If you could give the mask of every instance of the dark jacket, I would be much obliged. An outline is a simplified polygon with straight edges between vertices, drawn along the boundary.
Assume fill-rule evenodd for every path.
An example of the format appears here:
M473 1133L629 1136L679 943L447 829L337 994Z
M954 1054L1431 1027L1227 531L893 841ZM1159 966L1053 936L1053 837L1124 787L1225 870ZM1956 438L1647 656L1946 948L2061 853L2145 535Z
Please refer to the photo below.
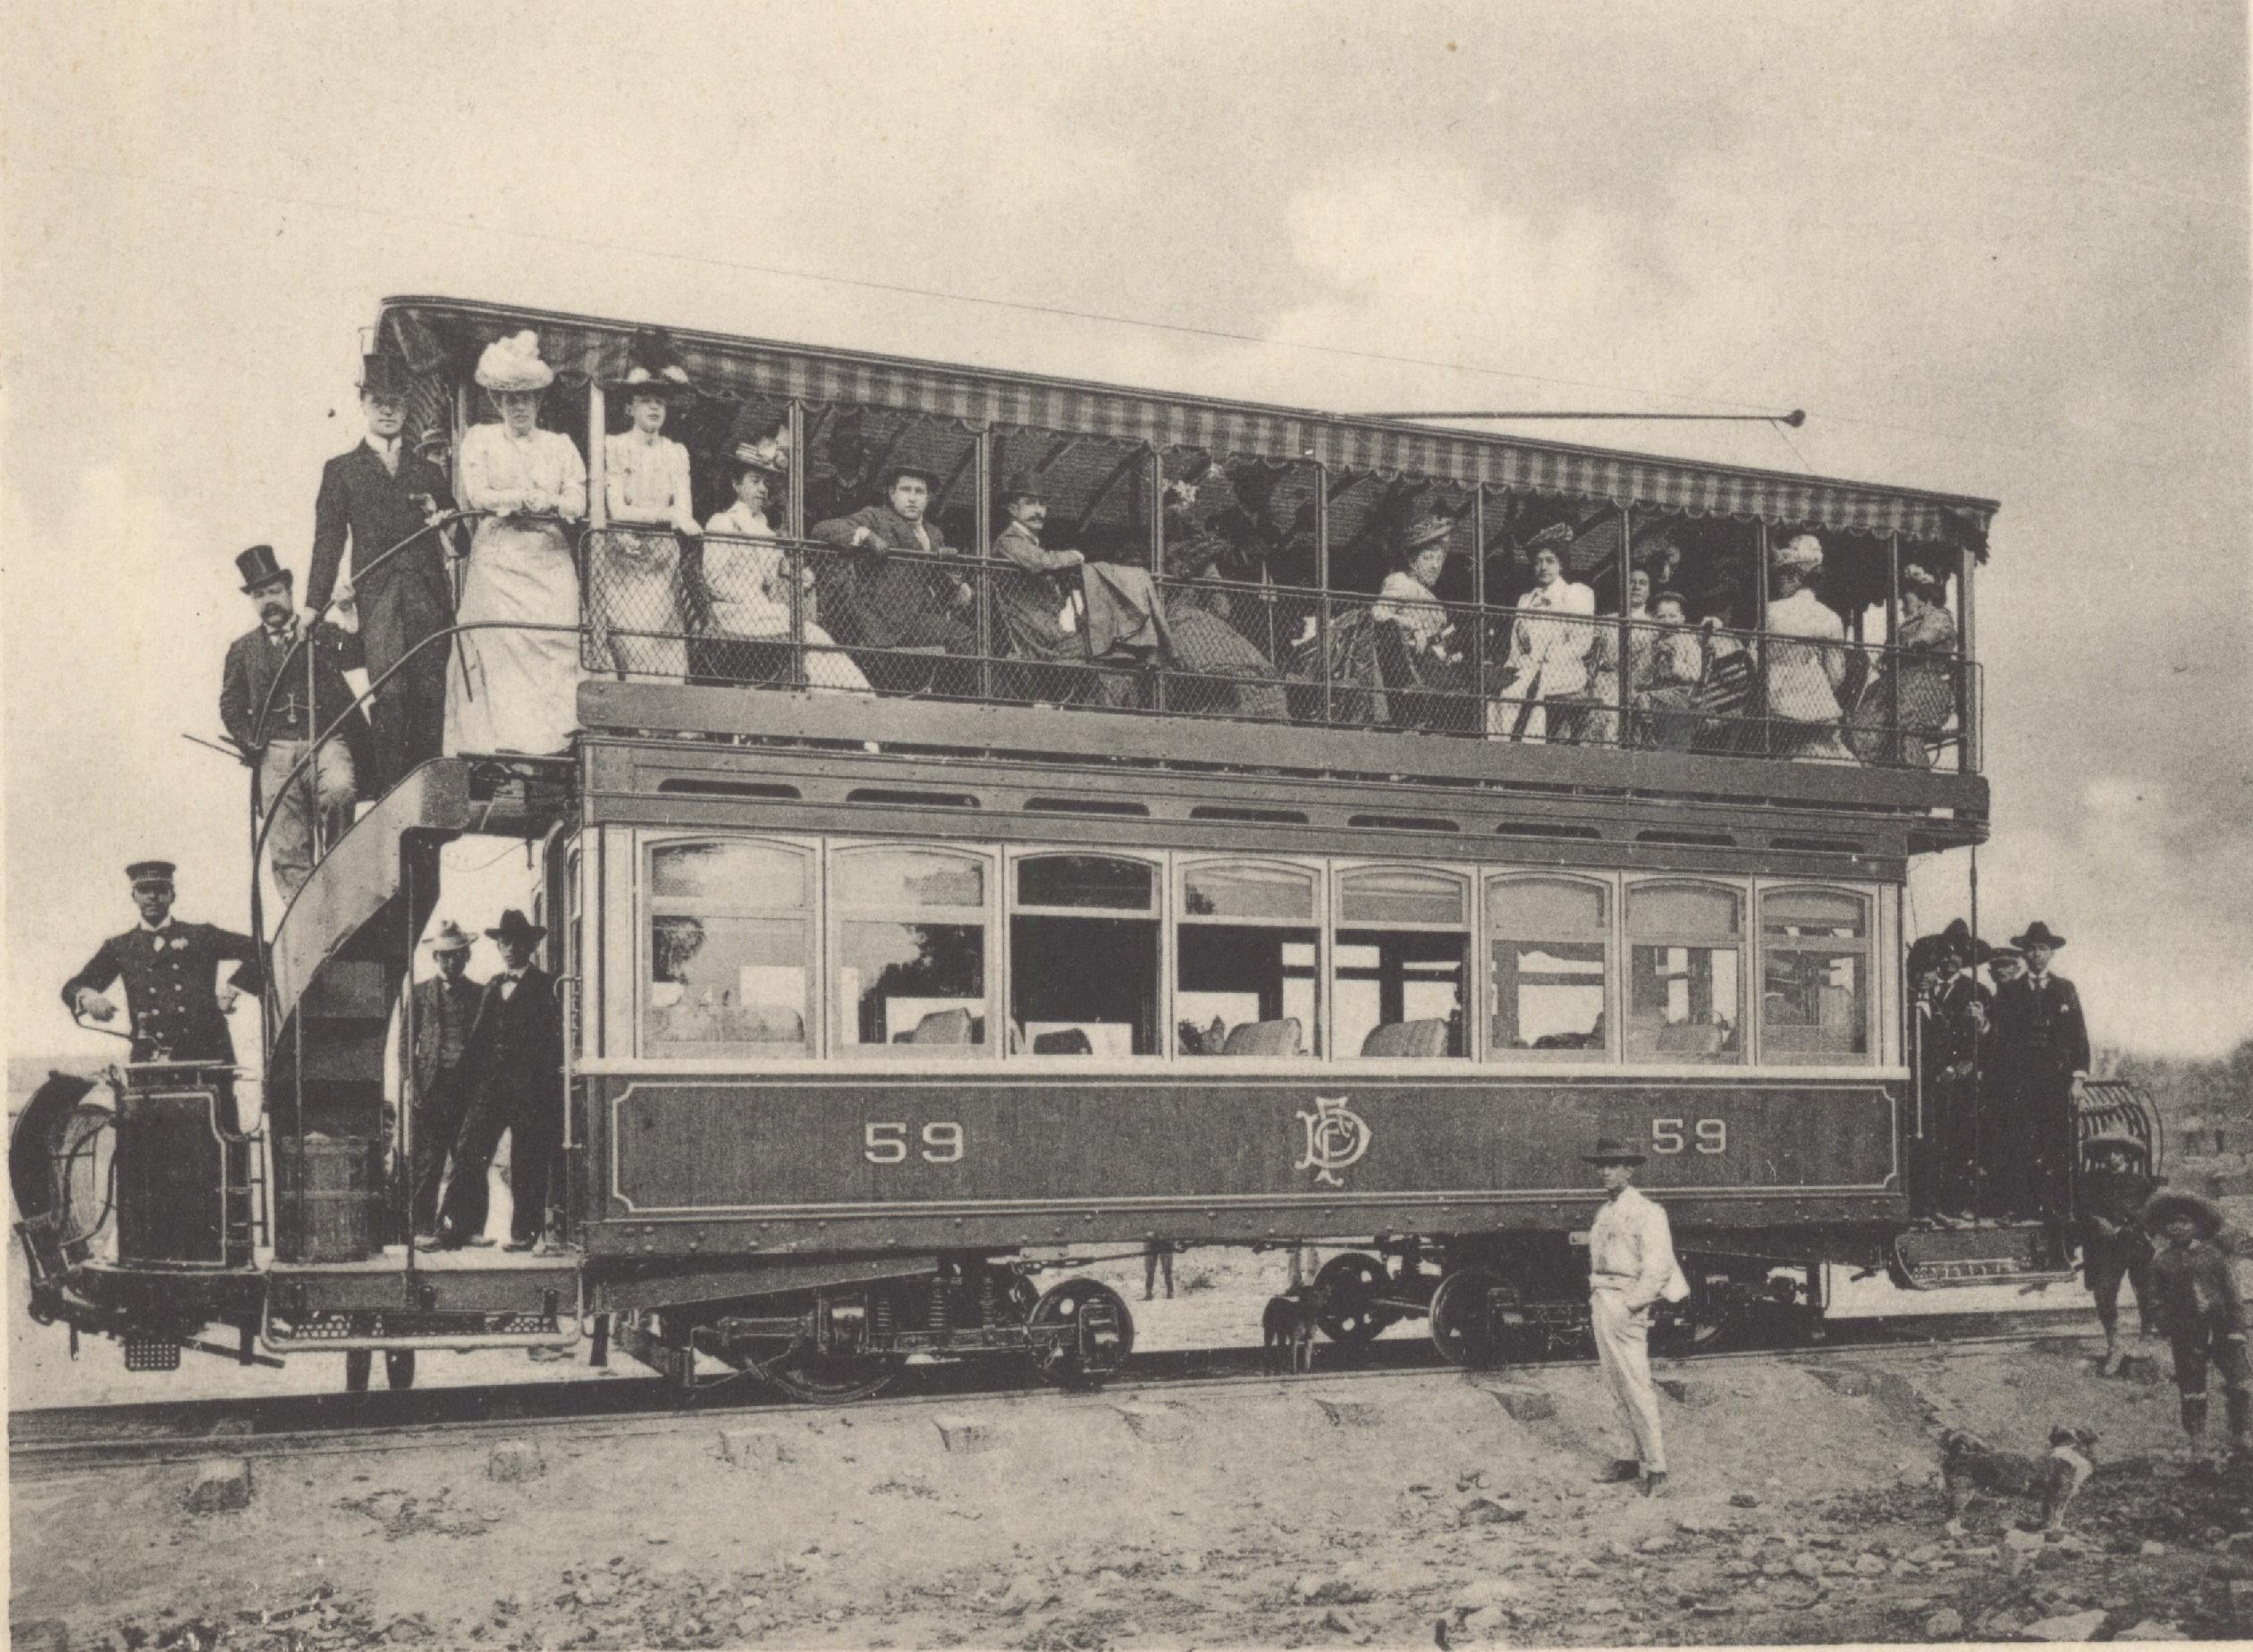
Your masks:
M72 1007L81 988L103 992L122 978L126 990L131 1030L131 1060L175 1059L233 1063L235 1057L228 1025L216 1003L215 970L223 961L240 964L232 983L245 992L257 993L264 982L257 947L249 937L211 925L174 920L158 932L139 926L105 940L85 966L62 986L63 1002Z
M371 577L363 577L364 570L385 552L426 526L425 510L417 495L426 495L438 510L451 510L455 504L446 476L428 460L402 450L396 477L390 473L366 442L326 462L316 502L316 524L305 594L308 606L321 613L333 594L348 536L350 543L352 583L361 602L371 603L384 586L400 581L426 582L442 599L446 586L442 553L435 531L392 558Z
M2243 1307L2230 1258L2210 1241L2195 1240L2185 1247L2162 1243L2152 1264L2153 1304L2160 1328L2170 1337L2190 1336L2204 1328L2228 1334L2244 1329Z
M438 975L416 982L412 989L413 1041L409 1069L415 1102L424 1105L440 1099L442 1081L451 1075L442 1065L445 1018L449 1012L462 1018L471 1030L483 1003L483 987L465 975L457 982L450 983ZM465 1038L458 1066L466 1066L468 1053Z
M1996 1050L2022 1083L2033 1083L2047 1090L2066 1082L2074 1072L2087 1073L2091 1064L2091 1049L2079 997L2073 982L2052 973L2038 985L2030 974L2005 984L1995 996L1994 1015Z
M536 965L527 967L515 993L504 996L505 971L485 983L457 1081L470 1085L479 1105L513 1118L545 1111L560 1123L562 1058L561 1009L553 978Z
M816 558L822 613L841 641L882 648L938 645L960 653L975 649L975 635L958 594L966 587L961 575L932 560L887 556L886 551L922 552L913 525L887 505L873 505L816 525L810 536L848 553ZM929 535L931 556L952 556L937 523L926 515L921 525ZM856 530L869 528L876 545L851 547Z
M1978 1060L1993 1021L1994 992L1974 978L1959 973L1945 984L1933 1005L1934 1016L1928 1036L1932 1042L1931 1055L1940 1069L1966 1069Z
M253 763L270 739L309 739L308 721L325 729L350 707L350 714L341 732L358 763L367 760L367 726L342 671L361 663L357 637L325 622L312 627L311 720L308 720L308 694L305 636L301 633L285 646L273 642L264 626L254 628L230 644L224 671L218 710L228 734L243 751L245 763Z

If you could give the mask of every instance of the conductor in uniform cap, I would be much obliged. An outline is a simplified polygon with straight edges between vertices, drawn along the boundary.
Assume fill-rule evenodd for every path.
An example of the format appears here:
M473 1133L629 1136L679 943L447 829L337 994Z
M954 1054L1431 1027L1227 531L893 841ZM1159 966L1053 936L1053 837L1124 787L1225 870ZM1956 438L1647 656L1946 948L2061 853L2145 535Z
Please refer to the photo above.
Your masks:
M105 940L82 969L63 984L62 1001L75 1013L104 1024L114 1018L118 1007L105 993L122 979L130 1011L132 1062L192 1061L232 1067L236 1058L226 1016L241 991L257 991L264 982L257 946L249 937L217 926L178 921L170 915L175 895L173 863L150 859L126 867L140 921L135 927ZM223 1088L222 1125L233 1130L232 1092ZM226 962L241 965L224 987L216 984L216 968Z
M1674 1253L1668 1220L1662 1208L1631 1185L1634 1169L1644 1162L1644 1155L1614 1137L1601 1135L1584 1161L1599 1167L1607 1195L1589 1232L1591 1323L1599 1362L1635 1454L1616 1459L1598 1478L1599 1483L1640 1483L1645 1496L1665 1496L1667 1471L1657 1401L1649 1362L1648 1340L1654 1309L1660 1301L1679 1302L1690 1293Z

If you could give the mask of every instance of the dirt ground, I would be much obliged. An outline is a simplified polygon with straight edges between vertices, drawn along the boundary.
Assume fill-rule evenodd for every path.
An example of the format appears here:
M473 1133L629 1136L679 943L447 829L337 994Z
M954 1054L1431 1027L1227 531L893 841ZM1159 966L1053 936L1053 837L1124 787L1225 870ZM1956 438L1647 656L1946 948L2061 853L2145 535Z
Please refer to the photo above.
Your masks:
M1676 1370L1665 1410L1675 1495L1652 1502L1590 1479L1618 1447L1610 1405L1588 1364L1498 1374L1363 1374L1320 1360L1311 1378L977 1400L889 1398L829 1413L654 1418L599 1436L561 1428L524 1440L257 1461L248 1509L191 1514L182 1466L19 1479L12 1488L16 1644L139 1648L575 1647L1094 1647L1718 1644L2233 1635L2253 1631L2253 1476L2194 1473L2183 1458L2164 1353L2123 1379L2097 1377L2088 1346L2059 1353L1979 1347L1709 1361ZM2097 1469L2059 1541L2019 1530L2030 1507L1979 1503L1953 1526L1937 1480L1939 1426L1970 1429L2004 1448L2036 1453L2053 1421L2098 1431ZM1135 1263L1103 1268L1133 1299L1147 1345L1245 1341L1279 1260L1186 1257L1176 1302L1143 1305Z

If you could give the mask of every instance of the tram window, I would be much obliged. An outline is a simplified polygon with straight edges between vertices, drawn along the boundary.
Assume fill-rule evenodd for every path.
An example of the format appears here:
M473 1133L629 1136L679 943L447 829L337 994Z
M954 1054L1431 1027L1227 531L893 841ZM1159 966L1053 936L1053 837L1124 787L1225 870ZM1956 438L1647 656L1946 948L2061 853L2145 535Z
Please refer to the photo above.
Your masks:
M1764 1060L1782 1064L1867 1062L1871 1055L1868 1011L1869 933L1869 904L1863 897L1842 891L1796 889L1763 893L1760 902L1763 988L1760 1045Z
M811 856L803 850L755 842L721 840L655 846L649 856L649 925L642 1009L643 1048L651 1056L803 1055L810 1051L812 931Z
M1410 868L1371 868L1344 873L1340 879L1340 925L1335 938L1332 998L1335 1049L1341 1055L1459 1057L1466 1055L1465 1016L1469 946L1466 881L1455 874Z
M1321 1049L1318 1009L1320 932L1313 925L1315 873L1296 867L1208 864L1190 867L1183 873L1175 1003L1177 1048L1185 1055L1277 1056L1313 1055Z
M988 1048L986 865L974 857L935 850L878 848L842 851L832 861L831 905L838 909L838 1046L856 1053L973 1054Z
M1630 1059L1740 1064L1745 1060L1742 981L1742 895L1733 889L1710 884L1648 883L1629 888L1626 909L1630 949L1624 1050Z
M1101 856L1045 855L1025 857L1015 867L1016 892L1010 932L1010 1010L1013 1049L1034 1054L1076 1054L1118 1057L1160 1053L1160 938L1156 868L1148 863Z
M1510 877L1489 881L1486 894L1492 996L1489 1048L1501 1058L1600 1058L1610 1047L1607 1011L1607 972L1609 936L1609 889L1588 880L1548 877Z

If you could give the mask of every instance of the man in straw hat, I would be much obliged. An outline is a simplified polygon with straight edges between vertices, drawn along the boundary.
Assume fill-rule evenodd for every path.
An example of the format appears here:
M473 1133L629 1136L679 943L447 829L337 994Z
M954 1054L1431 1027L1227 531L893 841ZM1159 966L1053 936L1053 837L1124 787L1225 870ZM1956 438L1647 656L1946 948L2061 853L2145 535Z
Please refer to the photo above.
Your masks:
M1821 760L1852 761L1840 737L1841 706L1838 695L1847 673L1849 655L1841 617L1817 595L1812 586L1823 566L1823 547L1814 534L1800 534L1772 552L1772 600L1768 610L1769 749L1777 755Z
M560 1150L562 1100L561 1013L553 979L532 960L545 927L530 923L522 911L511 907L486 934L499 947L504 967L485 983L460 1064L468 1099L442 1205L437 1244L443 1248L489 1243L483 1235L488 1212L487 1173L502 1134L511 1136L511 1235L505 1249L546 1251L547 1193L553 1159Z
M372 762L361 789L378 797L413 768L440 753L443 732L446 652L434 638L451 623L452 602L438 534L426 530L454 506L446 473L403 442L409 384L405 363L395 355L378 353L364 356L359 393L367 435L350 451L326 461L315 505L315 527L305 597L311 612L319 617L342 588L352 596L371 688ZM349 540L351 573L340 588L339 575Z
M1667 1472L1657 1401L1649 1363L1648 1336L1657 1302L1684 1301L1690 1291L1673 1251L1669 1224L1663 1209L1632 1185L1633 1173L1646 1156L1614 1136L1601 1136L1584 1161L1599 1167L1607 1201L1598 1212L1589 1234L1591 1322L1599 1361L1635 1455L1616 1459L1598 1478L1599 1483L1640 1483L1645 1496L1665 1496Z
M2011 941L2026 957L2027 975L1997 989L1994 1008L1995 1041L1991 1071L1999 1070L2002 1101L2026 1169L2025 1191L2032 1201L2020 1215L2038 1208L2061 1220L2071 1213L2075 1150L2075 1111L2079 1090L2091 1065L2090 1041L2074 983L2051 972L2051 963L2065 940L2038 921Z
M257 770L261 813L274 879L285 898L293 896L307 880L324 845L333 842L351 823L360 759L367 756L367 723L342 671L362 662L358 638L323 620L302 625L292 601L293 575L279 565L271 545L252 545L235 559L258 624L229 645L218 704L221 717L245 764ZM332 728L311 759L310 742Z
M463 1060L481 998L481 986L467 976L472 940L452 920L443 921L427 942L436 973L415 983L410 995L411 1042L407 1070L411 1141L410 1208L413 1232L420 1243L435 1242L441 1179L447 1157L458 1135L468 1100L460 1081Z
M2118 1294L2123 1277L2131 1284L2139 1315L2140 1336L2149 1336L2153 1320L2149 1274L2151 1252L2141 1216L2156 1186L2147 1170L2149 1149L2144 1142L2122 1132L2091 1136L2081 1147L2089 1167L2082 1173L2079 1193L2084 1278L2106 1339L2101 1374L2117 1375L2122 1361L2118 1340Z
M2207 1375L2210 1365L2222 1375L2232 1451L2241 1454L2253 1448L2253 1375L2249 1375L2243 1308L2231 1260L2215 1242L2225 1222L2219 1208L2195 1194L2170 1190L2157 1193L2143 1210L2143 1226L2164 1242L2152 1265L2152 1302L2159 1327L2171 1343L2182 1424L2194 1456L2201 1455L2207 1413Z

